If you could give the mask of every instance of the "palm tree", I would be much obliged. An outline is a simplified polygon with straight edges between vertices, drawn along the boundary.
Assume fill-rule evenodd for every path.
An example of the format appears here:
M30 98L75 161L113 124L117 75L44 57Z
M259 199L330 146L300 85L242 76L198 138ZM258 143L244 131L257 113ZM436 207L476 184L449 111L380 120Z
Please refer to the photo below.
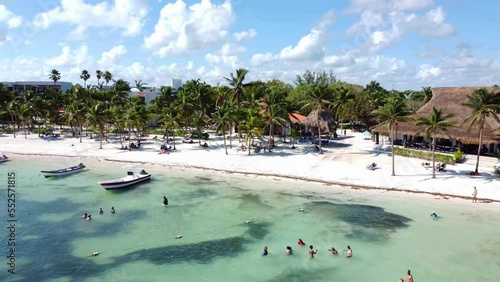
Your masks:
M69 104L65 109L63 116L66 120L70 126L78 128L79 134L80 143L82 143L82 137L83 127L85 120L85 106L82 102L75 100Z
M392 172L391 176L395 176L395 161L394 150L395 132L395 128L398 122L402 122L410 120L408 116L409 113L406 107L404 100L396 99L392 98L383 106L372 112L373 115L377 116L380 120L379 126L387 126L387 128L390 133L391 138Z
M96 76L99 88L101 86L100 84L100 80L103 76L104 75L102 71L100 70L96 70Z
M105 82L106 80L106 86L108 85L109 81L111 81L113 77L111 73L109 71L105 71L104 73L104 77L103 75Z
M279 104L270 104L272 105L267 105L262 115L266 125L269 126L269 151L270 153L272 149L272 145L271 142L273 142L274 128L275 125L282 125L286 123L285 119L282 117L285 115L284 108Z
M343 86L342 86L335 91L335 100L333 104L332 103L332 107L335 111L335 117L338 122L340 122L341 128L340 128L342 131L343 127L343 122L345 119L345 117L350 115L350 113L348 113L349 108L348 105L349 101L354 99L355 97L350 88Z
M468 101L462 105L472 108L472 112L463 122L469 124L469 131L473 125L479 125L479 140L477 158L475 170L475 174L478 174L479 159L481 151L483 135L484 125L487 118L491 117L496 120L496 122L500 123L500 119L498 115L500 111L500 95L496 95L492 92L488 92L487 88L477 88L471 95L467 95Z
M435 159L436 139L435 135L436 131L440 130L448 135L448 131L447 129L453 125L450 119L454 116L450 114L446 115L443 114L441 109L436 109L434 106L430 115L426 117L419 117L415 125L418 126L425 126L425 136L427 140L432 139L432 168L433 166L432 174L432 178L435 178Z
M236 76L232 73L230 73L230 78L225 77L225 79L233 89L233 93L235 97L238 104L240 103L243 98L243 96L245 92L245 87L251 85L249 84L245 84L244 82L245 78L249 71L245 69L241 68L236 70Z
M138 90L142 92L145 88L145 86L148 84L144 82L141 81L143 80L134 80L135 84L135 86Z
M169 138L169 134L168 133L170 128L174 129L173 130L173 136L174 150L176 150L175 141L175 131L176 127L179 127L178 118L178 111L176 107L172 105L168 107L163 108L159 114L157 121L158 123L162 123L165 128L165 143L168 142Z
M262 117L259 113L260 109L261 108L256 107L247 109L246 114L246 120L242 124L238 125L242 132L246 133L246 140L248 151L248 155L252 154L251 153L251 141L253 141L254 137L258 137L262 136L263 132L263 124Z
M86 70L82 70L80 77L84 82L84 86L86 89L86 82L90 77L90 75L88 71Z
M212 123L216 125L216 131L222 133L224 142L224 146L226 155L228 154L226 142L226 134L227 130L230 125L229 114L230 108L229 110L228 104L225 103L216 107L216 111L212 114Z
M54 83L54 87L55 87L57 80L58 82L61 78L61 76L60 72L55 69L54 69L49 73L49 77Z
M102 149L102 141L104 137L104 129L108 119L107 111L104 103L100 102L96 102L96 103L89 105L86 110L85 119L86 119L85 124L87 126L91 126L93 130L97 130L99 132L100 140L100 149Z
M320 122L321 112L329 106L332 102L333 98L333 92L326 83L318 84L309 86L306 91L306 95L307 99L305 104L301 109L314 109L318 111L317 128L318 126L318 136L319 152L322 153L321 144L321 133Z

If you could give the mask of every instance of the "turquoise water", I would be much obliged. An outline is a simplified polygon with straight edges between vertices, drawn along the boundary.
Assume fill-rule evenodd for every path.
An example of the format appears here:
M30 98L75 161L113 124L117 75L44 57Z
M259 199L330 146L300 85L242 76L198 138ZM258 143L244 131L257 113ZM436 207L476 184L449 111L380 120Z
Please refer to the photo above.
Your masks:
M0 165L2 188L0 204L7 206L6 173L13 170L17 174L16 275L7 273L6 228L2 228L0 254L4 261L0 265L0 280L15 281L398 281L411 268L416 281L497 281L500 276L500 222L492 204L475 204L462 200L439 200L429 196L373 191L359 191L312 183L202 171L172 169L161 166L138 166L153 174L153 181L119 191L106 191L95 182L120 177L125 173L124 164L82 160L89 168L85 172L58 179L45 179L39 173L40 169L66 167L82 161L78 159L36 157L29 160L16 160ZM326 251L332 246L341 252L348 245L352 246L354 257L347 260L344 255L334 256ZM299 237L319 251L313 260L308 257L307 247L296 246ZM85 212L92 213L93 221L83 221L80 216ZM296 254L287 257L284 250L289 244ZM163 194L169 198L169 207L162 206ZM260 256L265 245L271 254L266 257ZM434 210L440 217L433 221L429 215ZM92 252L101 252L97 258L87 258ZM110 206L115 206L116 214L109 214ZM2 211L1 224L8 225ZM102 206L105 215L97 214ZM174 239L181 234L183 239Z

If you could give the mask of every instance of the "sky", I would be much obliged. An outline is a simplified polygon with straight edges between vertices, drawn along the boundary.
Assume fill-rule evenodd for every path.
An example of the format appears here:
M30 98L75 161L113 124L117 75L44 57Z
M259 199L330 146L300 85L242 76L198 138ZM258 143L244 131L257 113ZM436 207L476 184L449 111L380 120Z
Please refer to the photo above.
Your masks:
M224 77L228 77L239 68L249 69L248 80L264 80L279 79L289 83L307 70L334 72L339 80L365 85L374 80L387 89L405 90L409 89L418 90L425 86L490 86L500 83L500 0L282 0L148 0L0 0L0 81L42 80L49 81L48 73L55 68L63 75L61 81L83 84L80 75L82 70L88 70L92 76L86 84L97 84L95 70L110 71L115 79L124 79L133 85L140 80L151 86L170 85L171 77L186 80L199 78L213 85L225 83Z

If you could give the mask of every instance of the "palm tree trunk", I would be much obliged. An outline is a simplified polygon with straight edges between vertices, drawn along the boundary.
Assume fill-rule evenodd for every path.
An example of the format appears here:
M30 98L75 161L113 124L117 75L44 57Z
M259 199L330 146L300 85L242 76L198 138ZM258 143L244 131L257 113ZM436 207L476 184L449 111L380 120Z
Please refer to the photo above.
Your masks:
M226 143L226 134L225 136L226 129L227 128L223 127L223 138L224 142L225 154L228 155L228 153Z
M173 138L174 150L176 150L175 135L175 125L173 128Z
M247 145L248 155L251 155L251 149L250 144L251 136L252 136L250 132L247 133L247 138L248 142L247 142L248 144Z
M229 138L230 142L229 140L230 144L229 147L232 148L232 131L233 133L232 128L232 122L229 127L230 128L229 133L230 133ZM226 132L223 133L226 134Z
M478 168L480 157L481 150L482 146L483 130L484 124L484 117L483 117L480 124L479 138L478 151L476 164L475 171L476 176L478 173Z
M320 120L320 118L321 110L318 110L318 118L317 122L318 128L318 142L319 150L319 154L322 154L322 150L321 137Z
M82 139L83 127L81 123L80 125L80 132L79 133L80 143L82 143Z
M269 150L267 151L271 152L271 147L272 149L271 142L272 138L273 124L270 124L269 140Z
M394 146L394 141L395 143L394 137L395 139L394 125L392 125L391 130L391 146L392 164L392 172L391 176L395 176L395 163Z
M25 139L27 139L27 134L26 127L24 123L25 122L21 123L23 127L23 131L25 136Z
M102 127L100 130L100 149L102 149L102 143L104 136L104 130Z
M433 131L432 144L432 178L435 178L435 152L436 144L435 135Z

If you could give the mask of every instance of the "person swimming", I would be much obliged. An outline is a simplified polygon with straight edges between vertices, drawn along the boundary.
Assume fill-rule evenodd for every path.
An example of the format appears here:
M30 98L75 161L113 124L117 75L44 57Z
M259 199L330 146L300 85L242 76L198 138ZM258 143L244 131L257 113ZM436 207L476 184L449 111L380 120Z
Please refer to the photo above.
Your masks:
M286 249L286 254L288 255L292 255L293 254L293 250L292 250L291 246L287 246Z
M334 255L338 255L338 251L333 247L330 249L327 250L332 253Z
M114 215L115 211L114 207L111 207L111 213L113 213Z
M82 215L82 219L87 219L88 215L89 214L85 213Z
M438 217L436 213L433 211L430 216L434 219Z
M168 204L168 200L166 196L164 196L163 201L164 206L167 206Z
M102 208L100 208L99 215L103 215L104 212L103 212Z
M298 241L298 245L303 246L307 245L301 240L303 239L299 239Z
M91 220L92 219L90 213L86 219L87 220Z
M268 247L266 246L265 245L262 256L267 256L269 254L268 251Z

